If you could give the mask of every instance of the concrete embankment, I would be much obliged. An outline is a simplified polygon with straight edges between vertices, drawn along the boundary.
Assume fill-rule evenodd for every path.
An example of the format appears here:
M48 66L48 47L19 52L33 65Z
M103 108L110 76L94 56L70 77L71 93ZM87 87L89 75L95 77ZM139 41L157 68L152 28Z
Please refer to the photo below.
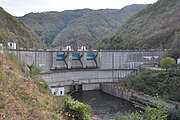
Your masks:
M145 109L147 105L152 107L156 107L157 106L157 102L156 98L145 94L136 92L131 90L128 90L119 85L115 84L105 83L103 84L101 84L100 87L101 91L102 91L108 94L115 96L119 98L124 99L131 102L135 104L135 106L140 107L140 108ZM165 106L170 109L180 109L180 103L171 101L165 101Z

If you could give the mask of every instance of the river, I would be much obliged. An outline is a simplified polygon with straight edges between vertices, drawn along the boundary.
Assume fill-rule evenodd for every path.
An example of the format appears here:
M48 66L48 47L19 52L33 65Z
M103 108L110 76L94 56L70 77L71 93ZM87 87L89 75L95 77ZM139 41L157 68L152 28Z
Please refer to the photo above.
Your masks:
M141 110L137 108L133 105L133 104L129 102L118 98L105 93L100 91L85 91L81 92L76 92L72 94L73 98L82 102L88 104L92 107L94 115L99 119L97 120L114 120L114 118L116 114L120 115L124 115L128 113L132 113L133 112Z

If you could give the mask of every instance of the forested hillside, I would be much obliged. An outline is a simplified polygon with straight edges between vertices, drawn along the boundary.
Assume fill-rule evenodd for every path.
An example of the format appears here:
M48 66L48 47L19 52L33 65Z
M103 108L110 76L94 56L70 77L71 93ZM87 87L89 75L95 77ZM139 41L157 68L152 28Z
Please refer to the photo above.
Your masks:
M108 16L117 21L121 23L123 23L131 16L147 6L148 5L138 4L134 4L126 6L121 9L106 9L96 10L99 12Z
M26 15L21 18L18 19L21 19L23 21L30 27L43 39L46 44L52 44L53 40L59 32L60 32L69 25L73 23L76 19L82 16L88 12L92 10L88 9L84 9L82 10L78 10L70 11L72 10L61 12L54 12L36 13L31 13Z
M70 42L75 46L80 43L84 43L90 46L98 39L107 34L111 31L115 29L128 18L133 14L137 13L139 11L145 7L147 6L145 5L140 5L136 4L138 5L133 5L127 6L121 9L109 9L93 10L89 9L69 10L61 12L53 12L35 13L31 13L19 18L23 21L37 33L44 41L50 47L53 43L53 47L58 47L64 44L64 40Z
M111 18L97 12L89 12L75 21L75 22L62 30L55 38L52 45L55 46L60 46L60 47L68 43L75 45L73 46L78 46L84 44L88 45L89 47L93 47L95 41L101 38L105 35L109 33L115 29L119 24L120 23Z
M98 43L97 48L102 49L148 49L152 48L165 49L179 49L180 47L180 1L178 0L160 0L156 3L151 5L149 5L138 13L133 16L124 24L120 27L119 27L117 31L113 33L108 37L104 39L100 42Z
M38 48L44 48L45 45L44 44L42 40L29 28L22 22L18 20L5 11L4 10L4 9L0 7L0 42L1 42L5 43L9 41L13 41L16 42L19 47L28 48L35 48L37 44L38 46Z

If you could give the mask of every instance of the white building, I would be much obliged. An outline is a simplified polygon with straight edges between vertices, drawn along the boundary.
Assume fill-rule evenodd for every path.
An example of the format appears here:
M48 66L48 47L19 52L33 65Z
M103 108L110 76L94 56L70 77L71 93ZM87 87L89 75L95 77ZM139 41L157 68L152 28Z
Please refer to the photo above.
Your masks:
M8 42L8 49L16 49L16 43L14 42Z
M87 49L86 45L82 45L81 47L78 47L78 51L87 51Z
M71 44L67 44L65 48L62 49L62 51L73 51Z
M3 49L3 45L4 44L0 43L0 49Z
M61 87L57 88L58 87L54 88L51 88L51 91L54 96L64 96L65 89L63 88L65 87Z
M180 64L180 58L177 59L177 64Z

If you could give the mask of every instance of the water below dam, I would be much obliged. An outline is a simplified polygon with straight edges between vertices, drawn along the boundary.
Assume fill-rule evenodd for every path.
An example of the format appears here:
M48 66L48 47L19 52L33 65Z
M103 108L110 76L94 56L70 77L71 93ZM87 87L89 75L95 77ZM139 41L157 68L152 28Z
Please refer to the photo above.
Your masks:
M114 120L114 118L116 114L120 115L124 115L128 113L133 113L131 112L139 111L140 109L135 107L132 103L129 102L119 98L112 96L100 91L85 91L81 92L76 92L72 95L75 99L87 104L88 104L92 107L94 115L99 119L97 120Z

